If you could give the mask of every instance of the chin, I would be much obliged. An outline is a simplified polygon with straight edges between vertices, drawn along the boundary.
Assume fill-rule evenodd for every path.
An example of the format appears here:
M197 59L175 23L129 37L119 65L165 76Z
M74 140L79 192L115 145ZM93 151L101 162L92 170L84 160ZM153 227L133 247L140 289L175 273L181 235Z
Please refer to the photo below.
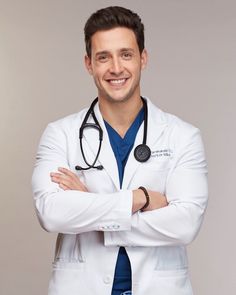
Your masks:
M109 100L111 102L116 103L120 103L125 102L129 100L129 97L125 96L120 97L108 96L107 95L107 100Z
M112 95L113 94L106 93L105 98L111 102L118 103L125 102L129 100L132 96L132 94L128 93Z

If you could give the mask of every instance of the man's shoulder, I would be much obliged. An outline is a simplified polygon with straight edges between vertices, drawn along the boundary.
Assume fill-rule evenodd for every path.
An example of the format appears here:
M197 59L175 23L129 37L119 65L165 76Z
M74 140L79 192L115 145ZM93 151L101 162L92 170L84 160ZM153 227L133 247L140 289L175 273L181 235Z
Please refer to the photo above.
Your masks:
M198 128L191 123L186 121L183 119L173 114L169 113L165 113L166 116L168 121L168 125L171 126L169 127L176 130L176 132L181 132L185 133L192 132L199 130Z
M149 102L151 105L151 115L153 119L157 121L157 124L165 124L170 133L171 133L176 136L187 137L193 134L194 133L198 133L199 131L198 127L194 126L193 124L188 122L174 114L167 112L164 111L151 102Z
M86 112L87 112L88 108L83 108L83 109L76 113L70 114L66 116L51 122L48 125L55 128L73 130L71 129L78 128L81 124L81 123L84 117Z
M165 124L171 129L173 129L181 131L185 131L198 130L198 128L192 124L186 121L179 117L174 114L164 111L158 107L154 103L150 102L150 103L152 106L152 117L153 117L157 120L159 124Z

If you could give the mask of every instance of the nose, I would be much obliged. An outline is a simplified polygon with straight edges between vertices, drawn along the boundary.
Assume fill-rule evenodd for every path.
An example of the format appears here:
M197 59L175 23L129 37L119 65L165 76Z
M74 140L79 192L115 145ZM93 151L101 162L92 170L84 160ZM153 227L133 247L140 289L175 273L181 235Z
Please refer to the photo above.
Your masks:
M120 75L123 71L124 70L122 62L118 57L114 57L112 60L111 64L110 71L111 74L115 74L116 76Z

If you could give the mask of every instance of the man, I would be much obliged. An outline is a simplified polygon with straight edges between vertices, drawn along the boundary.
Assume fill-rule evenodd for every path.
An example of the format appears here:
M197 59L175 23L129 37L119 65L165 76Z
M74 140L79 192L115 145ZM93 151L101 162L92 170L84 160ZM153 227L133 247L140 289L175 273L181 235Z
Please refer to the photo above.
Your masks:
M207 202L206 164L202 142L198 129L172 115L163 112L151 103L149 99L141 97L140 88L141 72L147 64L147 52L144 46L144 28L138 15L127 9L120 7L107 7L96 12L89 18L85 26L86 57L85 64L95 83L98 90L98 99L94 101L90 108L52 123L48 125L41 139L32 181L37 213L41 224L47 231L59 233L56 246L52 277L49 288L49 295L111 295L131 294L138 295L191 295L192 291L188 273L188 264L185 246L194 239L200 228Z

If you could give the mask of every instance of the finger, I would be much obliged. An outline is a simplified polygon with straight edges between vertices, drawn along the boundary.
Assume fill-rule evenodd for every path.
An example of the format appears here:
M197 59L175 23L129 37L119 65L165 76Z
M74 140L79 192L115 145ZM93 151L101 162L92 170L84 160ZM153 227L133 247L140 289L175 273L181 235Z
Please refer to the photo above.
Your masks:
M64 176L62 174L56 173L50 173L50 175L51 179L58 180L62 179Z
M78 178L78 176L74 173L68 169L61 167L59 167L58 170L59 171L62 173L64 173L64 174L69 176L73 178Z
M72 181L74 182L75 180L70 176L64 174L58 173L52 173L50 174L51 178L53 178L60 181L61 180L67 180L72 182Z
M80 184L80 180L78 176L74 173L68 169L61 167L58 168L59 172L60 172L64 175L70 178L70 179L76 183L77 181L77 183L79 182Z
M80 179L76 174L69 170L65 168L61 167L59 167L58 170L65 175L69 177L70 177L71 180L74 180L74 183L80 185L78 186L84 187L84 185L80 180Z
M65 176L58 174L56 175L51 176L51 181L59 184L61 183L69 185L69 184L71 185L73 183L71 179L68 178L68 176Z
M60 184L62 184L66 186L70 189L72 189L74 187L74 183L70 178L61 176L61 177L58 178Z
M67 189L84 191L88 191L84 184L80 181L79 177L75 176L75 177L70 176L63 173L52 172L50 173L51 179L51 181L57 183L57 184L61 184L67 187Z
M60 178L53 176L51 176L51 181L55 183L60 183Z
M64 190L69 190L69 188L65 185L61 183L60 182L59 187L62 188Z
M59 184L59 186L64 186L68 188L66 189L73 189L74 187L73 182L67 179L61 177L53 176L52 178L51 176L51 181L55 183Z
M50 175L52 177L58 177L62 175L61 173L53 172L51 172Z

